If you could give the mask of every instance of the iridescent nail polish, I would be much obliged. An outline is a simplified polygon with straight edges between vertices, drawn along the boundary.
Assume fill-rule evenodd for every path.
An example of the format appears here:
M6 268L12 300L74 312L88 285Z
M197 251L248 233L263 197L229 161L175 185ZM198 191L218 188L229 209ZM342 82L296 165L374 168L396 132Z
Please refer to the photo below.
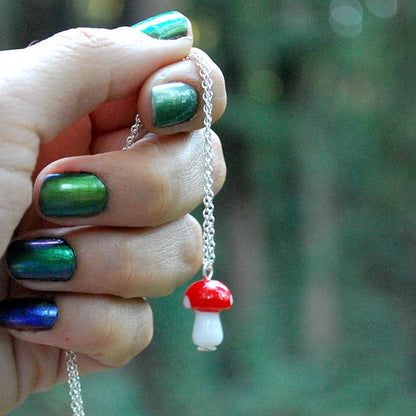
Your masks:
M158 39L171 40L186 36L188 32L188 24L186 18L181 13L174 11L170 12L167 12L138 23L132 26L133 28L137 28L149 36Z
M6 254L6 261L10 273L16 280L48 281L65 281L71 278L75 271L76 267L76 260L74 252L68 243L61 239L55 238L39 238L28 240L17 240L12 242L9 247Z
M96 175L88 173L80 173L66 172L68 173L51 174L47 176L41 187L39 195L39 207L42 214L48 217L83 217L95 215L104 210L107 204L108 195L107 190L104 184Z
M153 125L156 127L166 127L187 121L195 115L198 107L198 95L195 89L189 85L181 82L173 82L153 86L152 92Z
M58 311L56 303L52 300L48 299L34 298L17 298L13 299L7 299L0 302L0 327L22 331L25 330L29 330L38 331L51 329L54 325L58 316Z

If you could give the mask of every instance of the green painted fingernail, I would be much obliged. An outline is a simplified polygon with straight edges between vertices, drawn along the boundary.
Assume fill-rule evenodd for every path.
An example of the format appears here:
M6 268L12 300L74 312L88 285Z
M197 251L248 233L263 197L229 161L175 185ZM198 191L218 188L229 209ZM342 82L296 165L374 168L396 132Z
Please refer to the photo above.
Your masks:
M95 215L101 212L106 208L108 197L107 189L104 184L96 175L87 173L61 173L48 175L41 187L39 197L39 205L41 213L48 217L69 217L78 216L83 217Z
M61 239L57 238L38 238L29 240L17 240L12 242L9 247L6 254L6 261L10 273L15 279L22 280L47 281L65 281L71 278L75 271L76 267L76 260L74 252L68 243Z
M165 127L184 122L192 118L196 112L198 107L198 96L196 91L193 87L181 82L174 82L165 84L155 85L152 89L153 126L158 127Z
M174 11L170 12L167 12L138 23L132 26L133 28L137 28L149 36L158 39L171 40L186 36L188 32L188 26L186 18L181 13Z

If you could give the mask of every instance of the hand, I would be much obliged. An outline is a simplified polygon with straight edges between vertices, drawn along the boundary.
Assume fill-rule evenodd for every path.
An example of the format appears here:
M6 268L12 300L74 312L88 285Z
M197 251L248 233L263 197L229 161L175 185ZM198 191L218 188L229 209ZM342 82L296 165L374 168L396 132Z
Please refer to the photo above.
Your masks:
M0 299L8 299L0 302L0 369L7 376L0 379L0 414L6 413L25 399L31 392L47 389L66 378L64 350L76 350L81 373L122 366L148 345L152 336L152 313L143 297L163 296L194 275L200 266L201 250L201 229L189 213L201 202L204 168L202 122L201 83L197 67L192 61L181 60L192 50L192 35L189 22L181 18L187 29L178 39L158 40L143 33L143 27L113 29L76 29L61 33L26 49L0 52L0 253L6 257L0 271ZM214 122L223 113L226 101L223 77L217 66L207 57L214 83ZM214 161L216 192L220 189L225 177L225 166L219 140L214 134ZM139 139L129 150L121 151L137 111L146 127Z

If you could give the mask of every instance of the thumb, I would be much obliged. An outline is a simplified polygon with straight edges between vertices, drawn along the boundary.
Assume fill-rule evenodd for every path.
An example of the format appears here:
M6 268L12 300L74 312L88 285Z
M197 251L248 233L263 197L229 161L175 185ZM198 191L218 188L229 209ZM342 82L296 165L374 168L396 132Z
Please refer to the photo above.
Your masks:
M188 35L174 40L158 40L143 33L140 24L133 27L123 27L111 30L103 29L81 28L65 31L25 49L7 55L5 64L0 58L0 66L6 69L0 70L1 85L7 86L10 98L18 98L20 110L25 116L25 124L37 132L43 142L50 140L60 132L103 102L125 97L137 90L146 79L159 68L178 61L188 54L192 46L192 39L189 22L178 12L165 14L169 16L181 16L188 28Z
M188 29L186 35L173 40L160 40L147 35L149 24L118 28L113 30L84 28L72 29L53 36L26 49L0 52L0 85L2 92L0 99L0 256L5 250L9 240L31 200L31 175L36 163L39 143L48 141L105 101L119 99L133 94L148 77L158 69L181 59L189 53L193 42L189 21L177 12L167 14L163 20L157 19L156 25L164 24L168 21L182 22Z

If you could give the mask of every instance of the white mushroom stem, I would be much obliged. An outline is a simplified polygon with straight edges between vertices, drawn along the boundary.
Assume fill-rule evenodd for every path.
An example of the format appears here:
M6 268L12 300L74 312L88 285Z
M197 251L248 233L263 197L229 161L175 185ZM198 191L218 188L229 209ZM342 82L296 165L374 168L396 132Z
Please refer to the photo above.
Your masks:
M223 341L223 331L219 313L217 312L207 312L195 311L195 317L193 330L192 337L194 343L199 347L198 349L202 351L211 351L215 350L218 345Z

